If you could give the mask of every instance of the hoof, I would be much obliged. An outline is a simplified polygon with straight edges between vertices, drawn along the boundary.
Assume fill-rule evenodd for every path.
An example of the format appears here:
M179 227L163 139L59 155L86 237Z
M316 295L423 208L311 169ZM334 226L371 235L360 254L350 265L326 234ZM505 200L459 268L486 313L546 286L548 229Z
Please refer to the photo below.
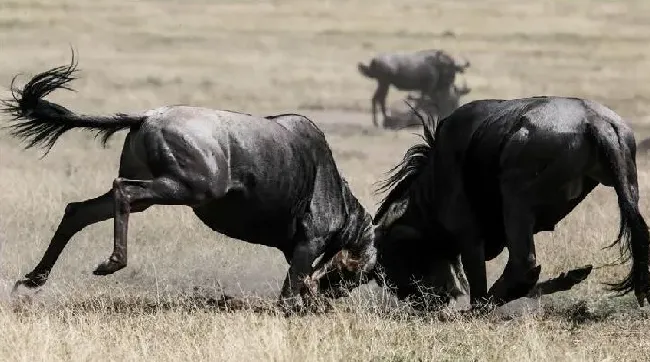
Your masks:
M490 313L495 310L497 306L492 303L484 303L486 304L475 305L471 306L471 308L467 310L460 311L460 315L463 316L472 318L475 317L479 317L484 316Z
M295 297L290 297L282 298L278 302L278 306L283 313L284 313L285 317L296 314L303 314L305 311L305 306L301 297L297 296Z
M319 293L319 288L318 281L313 279L310 277L306 277L303 281L303 287L301 288L300 295L304 298L316 297Z
M44 285L47 280L48 275L46 274L30 273L25 275L25 278L17 281L12 289L12 294L16 292L16 291L21 285L29 289L33 289L38 288Z
M644 307L646 299L650 304L650 290L647 290L642 292L636 292L635 290L635 294L639 307Z
M112 274L122 269L126 266L126 263L123 263L117 262L111 259L108 259L108 260L98 265L96 269L93 272L94 275L102 275L100 276Z
M31 279L22 279L17 281L12 289L11 294L14 295L20 286L23 286L29 289L34 289L39 287L43 285L43 283L40 283L35 281Z

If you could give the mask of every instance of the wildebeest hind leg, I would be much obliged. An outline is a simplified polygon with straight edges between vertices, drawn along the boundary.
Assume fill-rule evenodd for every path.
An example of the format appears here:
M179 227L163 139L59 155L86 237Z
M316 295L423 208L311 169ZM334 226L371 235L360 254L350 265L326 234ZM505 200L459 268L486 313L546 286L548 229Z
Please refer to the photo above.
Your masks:
M22 285L31 288L40 287L46 282L51 270L58 258L70 239L78 232L89 225L109 219L113 216L113 192L112 190L96 198L83 201L70 203L66 206L64 215L57 229L52 238L50 243L41 260L35 268L29 273L25 275L25 279L18 281L15 286Z
M506 235L506 243L509 253L509 257L504 272L489 290L488 294L494 301L497 306L527 295L536 284L541 270L541 266L536 266L536 257L533 233L534 217L532 213L524 202L520 202L517 196L510 193L504 187L503 214Z
M186 205L191 206L201 199L201 195L194 194L184 183L169 177L161 177L151 180L134 180L122 178L115 179L113 187L114 197L114 248L110 257L99 265L93 273L97 275L104 275L111 274L127 266L127 238L129 214L133 211L141 211L152 205Z
M474 307L483 307L486 301L487 295L487 282L485 256L483 242L482 239L478 246L473 244L471 247L465 247L461 255L463 268L469 285L470 299L470 304ZM471 243L462 243L465 245L469 245Z
M585 280L593 270L593 265L585 265L585 266L571 270L567 272L562 272L561 274L554 278L546 280L535 285L533 289L528 293L527 297L532 298L536 298L543 295L547 295L562 291L566 291Z

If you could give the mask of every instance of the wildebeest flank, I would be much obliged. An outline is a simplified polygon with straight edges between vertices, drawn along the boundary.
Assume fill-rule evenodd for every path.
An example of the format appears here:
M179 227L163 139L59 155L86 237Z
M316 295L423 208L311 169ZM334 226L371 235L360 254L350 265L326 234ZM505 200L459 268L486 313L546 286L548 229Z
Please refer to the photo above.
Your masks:
M4 101L6 111L15 117L9 125L13 136L27 141L26 147L42 146L49 150L61 135L75 127L95 131L105 143L111 135L122 129L129 129L122 150L118 175L111 190L96 198L68 204L63 217L39 264L18 283L30 287L42 286L63 249L74 234L91 224L114 217L114 247L111 256L96 268L93 274L104 275L113 273L127 266L127 233L129 214L143 211L153 205L185 205L191 207L199 219L213 230L244 241L275 247L282 251L290 265L281 293L286 306L300 306L304 277L311 273L313 263L320 254L326 260L342 249L346 249L359 260L363 261L358 273L374 264L374 255L371 217L358 201L337 169L324 134L306 117L293 114L276 115L262 118L240 113L189 106L165 106L140 113L103 116L80 115L42 98L56 89L68 89L69 82L74 79L76 64L73 53L72 64L54 68L33 77L21 90L12 87L14 100Z
M386 118L386 100L390 84L400 90L419 91L423 96L433 96L436 90L441 90L448 93L455 80L456 72L463 72L471 65L468 61L461 63L441 50L422 50L417 52L407 53L381 53L372 58L369 64L358 63L357 67L360 73L366 77L377 80L377 87L371 101L373 125L378 126L376 115L376 105L380 106L384 122Z
M639 197L635 157L636 147L632 130L616 113L601 104L586 99L542 96L521 99L473 101L461 107L439 123L435 130L425 125L425 143L413 146L383 185L383 190L390 190L375 216L378 262L385 272L388 280L409 294L417 293L410 280L413 275L428 278L426 282L443 295L454 294L461 268L467 276L472 306L480 305L489 300L499 305L528 294L539 278L540 268L537 264L533 234L542 231L550 231L599 184L613 187L617 194L620 213L620 231L615 243L621 244L622 261L632 259L631 271L626 279L609 286L623 295L633 290L641 307L648 298L648 228L638 208ZM485 262L494 258L507 246L509 258L504 272L491 288L487 289Z

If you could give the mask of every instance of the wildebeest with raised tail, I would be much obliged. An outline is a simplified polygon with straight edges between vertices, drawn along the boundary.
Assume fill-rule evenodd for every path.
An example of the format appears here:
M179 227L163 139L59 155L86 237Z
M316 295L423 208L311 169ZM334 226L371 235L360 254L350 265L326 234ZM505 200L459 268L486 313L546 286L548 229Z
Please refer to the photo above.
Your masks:
M259 117L228 111L186 106L165 106L138 113L101 116L77 114L60 105L45 101L43 97L58 89L67 89L75 74L77 65L73 53L72 64L54 68L34 76L22 89L12 88L14 99L6 101L4 111L14 116L9 126L12 135L27 142L26 148L41 146L49 150L61 135L70 130L80 128L96 132L104 143L117 131L129 129L123 145L118 175L111 189L97 198L68 204L63 217L43 257L35 268L16 284L34 288L44 284L61 252L72 237L88 225L114 218L114 245L112 254L93 271L97 275L113 274L127 265L127 233L129 214L141 212L153 205L183 205L191 207L198 218L213 230L231 237L252 243L275 247L282 251L290 266L280 296L281 305L292 309L302 304L303 280L312 270L312 265L320 254L325 261L344 248L372 269L375 259L371 219L338 171L323 133L306 117L293 114ZM354 277L359 277L365 268L361 265Z
M376 111L377 104L379 104L384 121L386 118L386 100L390 84L400 90L413 91L419 91L422 97L434 95L436 88L448 92L454 83L457 72L463 73L470 65L469 61L461 62L441 50L430 49L413 52L380 53L371 59L368 65L361 63L357 65L359 72L366 77L377 80L377 88L372 98L371 103L373 126L378 126Z
M388 192L374 218L376 243L378 253L377 266L382 268L388 281L407 294L417 293L411 281L412 276L426 278L426 284L443 297L454 293L462 270L466 274L472 306L500 305L528 294L539 278L540 268L537 264L533 235L540 231L550 231L599 184L615 188L620 212L620 231L615 243L621 245L622 261L632 260L630 272L621 282L608 285L621 295L634 291L640 306L649 298L648 243L648 227L638 208L639 194L637 181L635 137L632 130L614 111L594 101L576 98L542 96L509 100L489 99L470 102L460 107L434 128L424 125L425 143L412 146L380 189ZM504 272L488 291L485 263L499 255L505 248L509 250L509 258Z

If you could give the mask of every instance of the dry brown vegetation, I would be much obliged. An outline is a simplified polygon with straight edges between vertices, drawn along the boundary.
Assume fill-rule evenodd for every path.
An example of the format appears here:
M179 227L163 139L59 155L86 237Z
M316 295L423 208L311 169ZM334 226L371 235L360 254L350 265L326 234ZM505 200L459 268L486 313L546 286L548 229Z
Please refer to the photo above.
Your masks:
M440 48L468 57L473 64L465 76L473 90L468 99L546 94L578 96L599 100L629 119L642 139L648 123L650 86L650 4L645 1L427 1L423 0L273 1L216 1L0 0L0 83L6 87L15 73L32 74L69 61L68 44L79 50L82 78L72 84L79 92L54 94L51 98L79 111L98 113L135 110L182 103L263 114L298 111L312 117L325 131L341 170L364 205L373 213L379 197L372 194L373 186L417 138L408 131L393 132L373 129L368 109L375 84L357 74L356 63L380 51ZM45 288L27 305L9 299L10 286L37 263L68 203L102 194L115 178L122 133L104 150L87 135L75 132L63 137L47 158L40 160L38 151L23 152L16 141L0 135L0 361L64 360L496 360L645 360L650 350L648 317L631 297L613 298L600 284L620 278L628 266L596 269L588 280L571 291L543 298L541 307L528 300L536 313L514 313L514 319L495 315L484 318L441 321L431 316L413 316L376 288L363 288L327 314L288 318L252 311L222 312L191 296L219 296L222 287L229 293L274 298L287 266L279 252L216 235L197 221L186 207L156 207L132 217L129 267L109 277L92 277L91 270L111 251L112 221L91 226L76 236L62 256ZM601 186L551 233L539 233L536 240L544 277L587 263L601 265L616 258L616 250L600 250L616 237L618 222L615 193ZM638 161L643 213L650 216L647 198L650 187L650 163ZM492 279L501 271L505 255L489 265ZM510 310L525 311L520 302ZM390 98L396 100L399 94L391 89Z

